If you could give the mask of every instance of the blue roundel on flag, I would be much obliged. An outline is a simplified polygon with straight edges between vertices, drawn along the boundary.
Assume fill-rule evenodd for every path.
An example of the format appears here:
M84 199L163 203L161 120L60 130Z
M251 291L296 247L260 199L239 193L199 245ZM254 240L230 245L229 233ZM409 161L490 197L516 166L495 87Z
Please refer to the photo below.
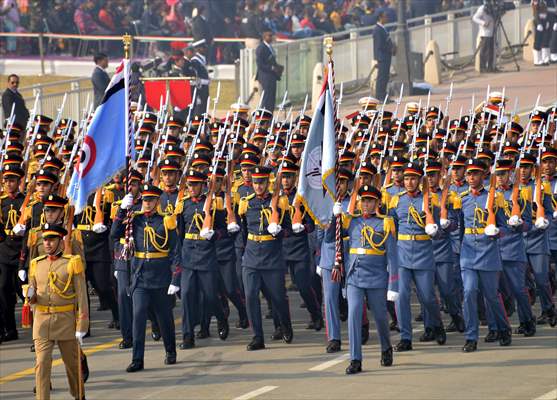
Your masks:
M79 173L82 178L86 176L93 166L95 162L96 158L96 146L95 142L93 138L89 136L85 136L80 155L80 162L78 168Z

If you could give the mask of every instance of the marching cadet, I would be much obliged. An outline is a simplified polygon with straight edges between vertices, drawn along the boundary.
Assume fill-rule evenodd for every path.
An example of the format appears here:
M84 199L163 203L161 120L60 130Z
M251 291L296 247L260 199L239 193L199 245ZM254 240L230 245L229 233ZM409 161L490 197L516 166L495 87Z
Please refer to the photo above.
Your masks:
M159 163L159 169L161 173L161 179L163 186L163 192L160 199L160 204L162 212L166 215L170 215L174 213L174 208L175 208L178 196L178 191L177 182L178 184L180 166L178 162L167 159Z
M19 258L23 242L23 237L15 235L12 230L16 225L20 215L20 209L23 203L25 196L19 191L19 187L21 180L24 176L24 172L19 166L12 164L4 165L2 172L3 181L2 194L0 198L0 227L4 229L0 234L3 238L5 234L5 239L0 241L0 282L0 314L3 325L0 325L0 341L9 341L18 339L18 333L16 327L15 312L16 296L15 277L19 262ZM26 277L24 275L22 281L25 281ZM21 273L26 273L23 269Z
M232 188L232 192L235 206L237 207L242 199L245 198L253 193L252 176L252 171L260 162L259 157L253 154L241 154L240 163L240 171L241 175L239 179L235 180ZM240 230L236 236L235 242L236 264L236 272L241 291L245 295L243 280L242 265L242 259L244 252L247 239L247 234L240 223Z
M390 182L382 188L382 204L388 208L392 198L405 190L404 181L404 166L409 162L406 158L398 156L393 156L390 161L390 170L391 175L389 178Z
M537 212L533 212L534 228L524 233L528 261L534 273L536 293L540 300L542 313L537 320L537 324L544 324L549 322L554 326L557 322L557 316L553 302L549 280L549 257L550 253L549 244L549 235L548 228L550 224L548 220ZM541 190L541 204L537 207L541 207L549 212L553 209L551 193L551 189L547 182L542 182L541 188L537 189L535 181L532 178L532 174L536 161L536 157L530 154L525 154L521 160L519 168L521 188L526 187L530 193L530 198L533 198L537 190Z
M217 319L219 338L224 341L228 337L229 329L228 321L218 297L217 283L218 279L218 267L215 242L224 235L223 231L226 227L222 218L217 218L216 214L224 212L223 205L219 198L213 199L213 188L207 195L203 193L203 185L207 180L207 175L191 169L187 174L186 180L189 196L179 203L175 213L177 218L178 230L180 234L181 269L174 279L168 294L174 294L181 290L182 302L182 331L183 339L179 349L190 349L195 346L194 335L194 328L196 320L196 311L200 310L198 299L203 296L204 305L202 312L206 310L211 315L215 315ZM209 216L206 211L206 202L210 202ZM204 315L199 315L199 319L203 320Z
M319 230L318 235L318 242L321 242L321 253L317 273L322 277L323 293L323 299L325 310L327 343L326 352L331 353L339 352L341 349L341 339L340 310L339 303L341 292L341 287L340 283L333 280L332 274L335 261L336 218L333 218L348 210L350 199L348 195L348 188L349 182L353 180L353 174L349 171L345 169L340 169L338 174L339 182L339 190L338 197L342 201L334 203L333 216L331 223L324 230Z
M84 267L80 257L73 255L63 255L63 237L69 233L62 227L57 225L44 224L42 230L43 243L46 255L31 260L29 270L29 289L27 294L34 309L33 338L36 351L36 365L35 369L36 383L36 398L40 400L50 399L50 383L52 363L52 353L55 343L57 343L65 365L71 394L76 399L84 399L83 383L78 363L79 345L88 330L89 320Z
M174 321L172 313L173 301L170 291L173 274L180 262L177 243L176 224L175 216L162 216L157 210L162 190L152 185L143 185L142 190L142 211L133 213L131 219L133 240L135 248L131 262L131 283L129 291L132 298L133 312L133 344L132 361L125 371L130 372L136 372L144 369L144 355L146 322L149 306L153 305L158 319L166 353L164 363L168 365L176 364L176 346ZM122 200L118 214L111 228L111 235L113 241L125 237L126 225L126 215L133 204L133 196L130 192Z
M111 329L119 329L119 324L118 307L115 296L111 269L112 259L110 250L109 239L110 233L109 229L111 222L110 215L111 205L114 200L114 194L109 190L103 188L88 197L87 204L81 213L75 215L74 222L74 227L81 232L84 246L85 260L87 267L86 271L88 279L92 284L99 298L100 305L98 311L109 309L112 315L112 319L108 326ZM100 195L101 199L96 198Z
M445 205L448 209L447 219L440 222L441 227L440 234L433 238L433 247L435 262L435 279L442 299L451 318L451 328L460 332L464 332L464 321L462 317L461 305L457 294L455 272L454 268L455 258L453 251L453 247L451 233L457 226L457 216L454 209L454 204L455 195L447 196L447 204ZM440 187L442 164L436 161L429 161L426 168L428 183L432 197L436 197L436 202L441 202L442 194ZM434 340L433 336L430 331L427 340Z
M502 193L495 193L494 204L495 224L488 224L489 220L486 216L490 211L486 209L489 192L483 185L485 169L485 163L473 158L466 163L466 178L470 189L460 195L460 204L455 205L456 209L460 208L464 231L461 251L460 264L462 273L464 292L465 343L462 352L476 352L479 333L478 306L478 292L480 288L485 300L486 307L493 316L498 330L499 342L501 346L509 346L512 342L510 326L506 318L505 310L498 297L498 279L502 266L498 243L499 227L507 223L504 213L504 198Z
M499 160L495 169L496 177L497 191L503 194L505 203L503 209L508 220L506 225L500 227L503 232L499 240L499 245L504 277L512 294L516 300L520 325L514 332L526 336L533 336L536 332L536 322L533 316L528 296L525 290L525 274L528 261L527 259L523 233L532 228L532 209L528 191L518 189L516 193L518 202L517 207L519 214L513 215L513 186L510 180L510 172L512 168L513 162L509 160ZM496 324L488 313L488 322L490 326L490 335L494 342L497 338Z
M227 306L228 299L232 302L238 312L239 320L236 324L236 328L246 329L250 326L247 314L243 292L240 288L236 271L236 255L234 246L236 238L240 231L240 226L236 222L231 220L231 214L219 212L214 216L223 220L216 225L227 226L227 234L225 234L216 241L216 252L219 269L219 273L220 291ZM218 167L216 173L215 190L216 196L220 198L223 204L225 204L225 194L223 186L228 184L224 182L226 171ZM232 213L236 213L233 208ZM230 205L234 208L234 204ZM233 218L236 219L236 214Z
M122 253L125 242L125 238L119 238L115 241L112 237L113 247L113 255L114 275L117 281L117 294L120 329L122 340L119 344L120 349L132 348L133 330L133 312L132 299L129 292L130 279L131 277L128 263ZM141 182L144 178L137 170L132 170L130 177L129 189L132 196L132 204L130 208L132 212L140 212L142 204L141 199ZM117 217L123 198L112 202L111 218L113 221ZM158 325L153 324L153 333L160 336ZM157 318L151 318L152 322Z
M270 168L257 166L253 170L252 175L253 193L240 201L238 213L242 219L242 223L247 234L247 240L244 255L242 261L244 285L248 315L254 336L252 340L247 347L248 351L265 349L259 296L262 286L266 288L272 304L273 310L277 314L284 343L290 343L294 337L290 317L288 299L286 291L284 274L286 268L282 249L283 227L288 230L290 223L288 212L288 199L284 196L279 197L276 203L277 210L272 209L273 196L269 192L269 186ZM278 212L278 222L274 221L272 216Z
M387 299L395 300L398 294L396 290L396 281L398 265L394 222L392 218L379 215L381 192L372 186L364 185L358 191L361 204L361 216L343 215L343 224L349 237L349 255L346 264L346 276L348 307L349 311L348 322L350 349L350 363L346 370L346 374L354 374L362 371L362 316L365 296L373 312L381 347L381 365L387 367L392 365L393 357L388 324Z
M283 242L283 252L285 261L293 281L297 287L311 317L311 322L308 324L307 329L321 330L324 323L320 305L315 292L312 287L312 276L313 272L310 268L310 260L308 234L313 232L315 226L313 221L300 204L295 205L297 190L295 184L296 175L299 169L297 165L285 161L283 162L281 180L282 194L287 197L290 205L289 210L290 218L292 222L292 231L285 235ZM298 216L302 218L298 221L294 218Z
M395 351L407 351L412 350L412 333L410 300L411 296L411 282L414 281L420 301L425 311L424 325L425 331L420 340L434 338L440 346L446 342L446 336L434 290L435 265L432 238L440 234L438 223L427 223L427 211L424 207L424 196L429 196L428 192L424 194L419 188L419 184L423 171L419 166L413 163L408 163L404 169L404 184L406 190L393 197L388 211L393 216L398 229L399 283L399 296L396 303L398 319L401 332L401 341L395 346ZM435 208L439 205L432 204Z

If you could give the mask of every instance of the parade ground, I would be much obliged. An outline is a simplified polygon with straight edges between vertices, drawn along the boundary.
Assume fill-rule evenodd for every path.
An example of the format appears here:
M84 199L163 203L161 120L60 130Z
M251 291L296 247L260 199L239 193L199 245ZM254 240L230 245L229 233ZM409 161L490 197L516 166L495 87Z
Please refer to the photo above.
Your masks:
M477 352L466 354L461 351L464 339L461 333L448 333L447 343L441 347L434 342L419 343L422 323L414 323L414 351L394 354L393 367L381 367L379 363L380 354L372 316L369 312L371 331L370 341L364 346L363 373L347 377L344 371L348 363L348 334L343 323L341 353L325 354L325 331L316 332L305 330L308 319L307 311L300 308L300 296L293 291L289 293L295 340L290 344L271 341L272 319L265 320L266 350L247 352L245 347L251 338L250 331L232 328L229 338L223 343L217 336L215 322L211 327L211 338L196 341L196 349L178 351L177 365L165 366L162 342L154 342L148 333L146 341L145 370L134 374L126 373L125 369L131 360L131 350L117 349L121 338L118 331L105 328L109 321L109 311L92 312L92 336L83 342L91 373L85 386L87 399L253 399L522 399L554 400L557 396L557 329L547 325L539 326L536 336L527 338L514 334L512 346L503 348L497 343L483 343L488 328L482 325ZM30 330L20 330L20 340L0 345L0 398L8 400L20 400L33 398L34 374L34 353L29 352ZM64 367L56 350L52 383L52 399L70 399ZM181 338L179 308L175 307L177 339ZM392 332L391 340L395 344L399 338L397 332ZM510 319L514 328L518 324L515 313ZM237 318L233 308L230 321L234 324ZM414 316L419 311L414 299ZM535 314L539 316L539 306L535 305Z

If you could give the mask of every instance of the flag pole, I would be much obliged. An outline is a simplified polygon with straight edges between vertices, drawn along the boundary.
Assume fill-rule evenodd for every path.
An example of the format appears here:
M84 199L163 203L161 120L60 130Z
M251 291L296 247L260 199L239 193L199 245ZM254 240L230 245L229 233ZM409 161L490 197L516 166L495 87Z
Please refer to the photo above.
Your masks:
M343 271L343 260L342 237L341 231L342 223L342 215L334 216L335 220L335 261L332 273L332 280L339 283L342 279ZM332 56L333 50L333 37L326 37L324 40L325 50L328 57L329 64L327 73L331 73L332 82L327 83L332 89L333 107L337 107L334 88L334 65ZM340 192L339 167L338 156L338 152L335 148L335 167L334 171L335 177L335 202L341 202L342 200L339 194ZM333 114L335 119L334 121L335 137L338 135L339 123L336 110Z
M125 173L127 178L126 181L126 194L131 193L131 188L132 158L131 158L133 138L131 107L130 108L129 94L126 92L127 114L128 121L127 126L128 130L126 133L127 137L126 144L126 162ZM133 253L132 225L131 221L132 213L131 208L127 211L127 217L125 223L125 242L122 254L122 258L127 261L128 269ZM132 38L130 34L125 34L122 38L124 49L124 59L129 62L130 49ZM123 69L127 74L127 68ZM129 78L125 77L126 81ZM126 86L126 91L129 90Z

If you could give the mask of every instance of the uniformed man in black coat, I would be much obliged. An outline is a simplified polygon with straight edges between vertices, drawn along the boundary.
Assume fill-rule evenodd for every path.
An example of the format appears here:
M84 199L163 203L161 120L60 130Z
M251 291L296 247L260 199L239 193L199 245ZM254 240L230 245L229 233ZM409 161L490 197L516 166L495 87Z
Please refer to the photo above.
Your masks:
M25 104L25 102L21 94L18 90L20 80L18 75L12 73L8 78L8 86L2 95L2 105L5 118L9 118L13 104L15 104L14 110L15 118L15 123L23 127L26 126L29 116L29 112Z
M261 103L263 108L269 111L273 112L275 107L276 90L277 82L281 77L283 70L283 66L278 64L276 60L276 51L271 45L273 38L273 32L269 29L265 29L262 35L262 41L256 49L256 59L257 69L256 80L261 84L263 93L263 98Z
M247 235L246 246L242 261L245 292L248 315L254 336L247 348L248 351L265 349L259 293L265 287L280 323L280 329L284 342L289 343L294 339L290 317L288 299L285 286L285 264L282 248L282 241L284 234L282 227L286 230L290 228L290 218L288 214L288 199L284 196L278 199L277 210L279 215L278 223L273 221L271 204L272 196L269 192L269 185L270 169L265 167L255 167L252 173L252 180L254 193L242 199L239 205L239 213Z
M127 372L136 372L144 369L144 355L146 323L149 306L153 305L159 321L166 354L163 362L168 365L176 363L176 352L175 327L172 313L173 299L169 290L172 279L180 258L178 252L176 228L176 220L174 216L164 216L157 211L162 190L152 185L143 185L142 190L142 211L132 213L132 230L135 249L131 262L131 279L130 292L132 297L133 311L133 349L132 362L127 368ZM130 192L123 198L111 230L111 240L118 240L125 236L127 214L134 201L133 196Z
M380 11L378 15L378 20L373 32L374 59L376 60L377 64L376 95L375 97L381 101L384 99L387 92L387 86L389 79L389 74L392 56L394 51L394 45L384 25L388 22L388 16L384 11Z
M206 42L204 40L192 44L195 46L196 52L191 59L191 68L195 71L197 78L196 84L197 86L197 92L193 111L193 115L201 115L207 112L207 104L209 96L209 88L210 80L207 68L208 61L207 60L207 52L208 48Z

